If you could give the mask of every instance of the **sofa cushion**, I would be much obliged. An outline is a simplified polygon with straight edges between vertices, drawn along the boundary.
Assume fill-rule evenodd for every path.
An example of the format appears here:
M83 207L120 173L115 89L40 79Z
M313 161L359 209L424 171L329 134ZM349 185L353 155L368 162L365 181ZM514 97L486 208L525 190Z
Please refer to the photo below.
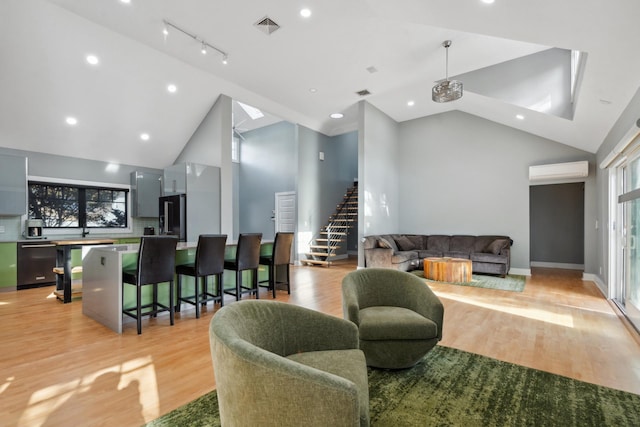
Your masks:
M418 252L418 256L419 258L438 257L442 257L444 252L432 250L419 250Z
M378 240L378 247L386 249L392 249L394 252L397 251L397 247L394 241L392 244L392 239L385 238L383 237L379 237Z
M506 239L495 239L488 245L487 245L483 251L484 252L488 253L492 253L496 255L501 253L502 250L505 249L509 246L509 241Z
M361 340L414 340L431 339L437 336L438 332L436 323L409 309L401 307L383 306L372 306L360 310L359 336Z
M365 356L361 350L357 349L318 351L298 353L287 356L287 358L294 361L338 376L347 379L357 385L361 419L369 419L369 406L368 379Z
M450 236L442 235L432 235L427 237L427 250L434 250L440 252L445 252L449 250L450 242Z
M395 252L392 256L392 263L395 264L399 264L404 262L413 260L418 258L418 252L414 251L397 251L399 252Z
M393 249L394 252L398 251L398 248L392 235L380 235L378 239L378 244L380 247Z
M469 259L470 257L470 253L468 252L449 251L443 253L443 257L458 258L465 259Z
M464 252L468 254L473 252L474 246L476 240L476 236L462 235L455 235L451 237L449 248L449 252Z
M410 251L416 249L416 245L406 236L402 235L395 238L396 243L398 247L401 251Z
M420 235L407 235L408 239L412 241L414 243L416 251L417 250L426 249L427 245L426 238L426 236Z
M470 255L470 259L475 262L496 263L506 264L508 257L507 255L498 255L490 253L477 252Z
M505 236L493 235L483 235L481 236L477 236L474 245L474 252L484 252L484 249L496 239L509 239Z

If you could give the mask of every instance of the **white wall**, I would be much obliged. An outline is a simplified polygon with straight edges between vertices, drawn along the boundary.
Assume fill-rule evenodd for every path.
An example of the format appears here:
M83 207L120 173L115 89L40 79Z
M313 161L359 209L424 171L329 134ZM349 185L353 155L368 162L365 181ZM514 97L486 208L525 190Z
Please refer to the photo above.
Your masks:
M405 165L400 164L398 124L388 116L367 102L363 101L359 105L359 136L358 143L359 217L359 238L367 235L397 232L400 222L400 191L398 170ZM360 246L358 264L364 267L364 254Z
M594 155L589 153L458 111L445 113L401 123L399 129L400 142L397 148L402 164L397 170L400 192L400 210L398 232L429 234L497 234L510 236L514 241L512 252L512 268L529 269L529 190L528 167L532 165L582 160L589 160L593 165ZM585 185L585 212L595 210L595 179L588 179ZM585 226L585 249L594 239L595 227ZM593 268L594 254L585 250L585 268Z
M220 167L220 171L221 232L228 235L230 240L235 238L233 199L233 175L231 156L232 126L232 99L225 95L221 95L214 104L183 149L173 164L187 162Z

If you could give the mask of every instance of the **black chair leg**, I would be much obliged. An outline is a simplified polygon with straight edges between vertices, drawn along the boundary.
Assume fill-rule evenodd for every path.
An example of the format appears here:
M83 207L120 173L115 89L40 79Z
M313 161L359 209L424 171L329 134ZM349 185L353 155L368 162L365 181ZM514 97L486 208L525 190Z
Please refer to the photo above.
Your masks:
M157 309L158 311L157 300L158 293L157 289L158 285L159 284L155 283L151 286L153 287L153 292L152 299L153 297L152 304L152 311L153 309L152 317L157 318Z
M136 311L137 317L136 315L137 325L137 332L139 336L141 333L141 320L142 316L141 301L141 286L136 286L137 290L136 301Z
M169 283L170 288L169 289L169 300L168 304L170 315L170 325L174 325L174 303L175 305L174 298L174 283L172 279Z
M241 291L242 271L238 270L236 270L236 301L239 301L240 299Z
M224 307L224 292L223 273L216 275L217 295L219 295L220 299L220 307Z
M194 280L194 294L195 292L194 298L196 314L196 318L200 318L200 307L198 295L199 293L198 286L200 283L199 277L195 275Z
M176 312L180 312L181 310L182 287L181 275L177 273L177 296L176 300L175 309Z
M290 294L290 273L289 264L286 264L286 279L287 289L287 293Z
M276 297L276 286L277 270L277 266L275 265L271 265L270 268L270 277L269 282L270 286L272 289L272 293L274 300Z
M255 292L255 295L256 299L259 299L259 295L258 276L258 270L257 268L252 271L252 278L253 286L252 286Z

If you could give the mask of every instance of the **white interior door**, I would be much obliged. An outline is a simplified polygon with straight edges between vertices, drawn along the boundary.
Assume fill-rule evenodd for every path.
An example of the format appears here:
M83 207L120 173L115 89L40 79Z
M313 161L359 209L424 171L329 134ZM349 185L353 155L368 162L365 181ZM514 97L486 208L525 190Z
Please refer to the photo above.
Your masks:
M275 232L295 232L297 220L296 219L296 192L279 192L275 194Z

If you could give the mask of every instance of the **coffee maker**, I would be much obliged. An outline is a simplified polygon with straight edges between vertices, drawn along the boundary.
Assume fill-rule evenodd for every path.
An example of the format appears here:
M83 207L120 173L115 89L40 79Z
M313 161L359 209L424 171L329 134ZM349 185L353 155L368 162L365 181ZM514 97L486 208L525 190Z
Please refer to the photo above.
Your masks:
M25 237L33 239L42 239L43 219L27 219L25 226L26 235Z

